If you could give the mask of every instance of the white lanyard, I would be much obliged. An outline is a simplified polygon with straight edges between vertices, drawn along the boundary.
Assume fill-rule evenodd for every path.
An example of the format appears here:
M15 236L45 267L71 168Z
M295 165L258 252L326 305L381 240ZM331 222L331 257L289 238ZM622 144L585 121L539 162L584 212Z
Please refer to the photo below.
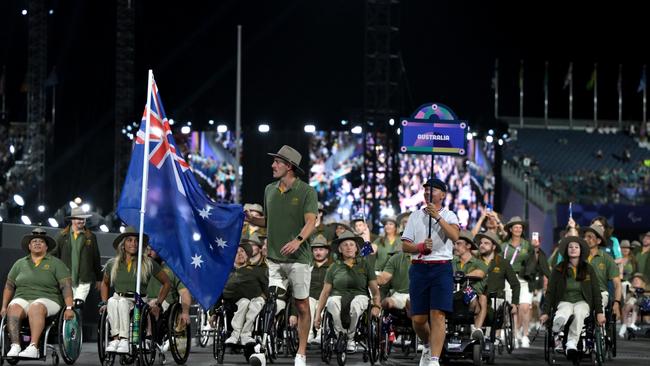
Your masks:
M514 253L510 261L510 265L513 265L514 261L515 261L518 254L521 248L521 245L516 248ZM505 250L504 253L504 258L507 257L508 250L510 246L508 245Z

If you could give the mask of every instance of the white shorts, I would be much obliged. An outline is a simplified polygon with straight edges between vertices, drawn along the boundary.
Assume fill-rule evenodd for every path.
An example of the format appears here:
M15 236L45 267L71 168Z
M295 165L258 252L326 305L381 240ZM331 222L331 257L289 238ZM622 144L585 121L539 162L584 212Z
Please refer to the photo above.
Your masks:
M396 309L404 309L406 306L407 301L411 298L410 297L409 293L402 293L396 292L392 294L387 298L392 300L394 304Z
M37 303L42 305L46 307L48 317L56 315L60 311L61 307L58 303L46 298L40 298L30 301L25 300L21 298L14 298L9 304L10 307L13 304L21 306L27 314L30 306Z
M277 263L267 259L267 263L269 270L269 287L275 286L278 287L285 287L287 278L291 287L292 297L298 300L302 300L309 297L309 291L310 287L312 266L304 263Z
M528 281L524 280L518 275L517 275L520 285L520 289L519 304L532 304L533 294L529 290ZM512 304L512 291L510 285L506 280L505 287L505 295L508 302Z
M76 286L72 286L73 294L73 299L77 300L77 299L81 300L85 302L88 295L91 287L91 283L80 283Z

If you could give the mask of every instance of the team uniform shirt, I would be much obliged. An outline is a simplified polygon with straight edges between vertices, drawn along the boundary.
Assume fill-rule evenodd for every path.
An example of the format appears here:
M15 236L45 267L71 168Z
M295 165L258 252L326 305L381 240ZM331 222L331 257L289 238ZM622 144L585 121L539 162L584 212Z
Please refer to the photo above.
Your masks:
M178 302L179 298L179 290L184 289L185 286L169 267L165 264L163 264L162 269L167 275L171 284L171 288L165 300L169 304L173 304ZM157 298L161 288L162 288L162 284L156 277L152 277L147 287L147 298Z
M454 256L452 263L453 269L455 273L460 271L466 274L466 275L475 270L481 270L485 275L488 270L487 266L484 262L479 259L472 256L467 262L463 263L460 260L459 256ZM476 281L478 282L470 283L470 285L478 294L482 294L484 288L483 281Z
M565 302L575 303L585 300L582 294L581 284L576 279L576 270L574 267L570 267L566 279L566 288L561 300Z
M453 257L453 243L451 239L446 236L440 224L435 221L432 217L431 222L432 252L426 256L419 253L411 253L411 260L418 260L433 261L436 260L451 260ZM429 215L425 212L423 208L412 213L409 218L402 236L402 240L408 240L415 244L423 242L428 238L429 222ZM456 214L444 207L439 213L441 217L449 224L454 225L458 225L459 221Z
M233 270L230 274L223 291L223 298L229 301L235 302L243 298L250 299L261 296L267 293L268 287L268 267L265 262L256 265L248 264L242 267Z
M608 291L608 281L620 275L619 274L619 269L613 258L608 254L599 249L597 253L592 258L591 254L588 258L588 261L594 269L599 282L599 286L602 293L603 292Z
M400 253L393 255L388 261L383 271L392 274L392 277L390 282L391 294L396 292L398 293L409 294L409 270L411 263L411 257L406 253L400 252Z
M316 299L319 299L325 280L326 274L330 266L330 262L326 262L320 266L314 265L312 269L311 276L310 288L309 293L309 297Z
M8 273L7 279L12 281L15 285L14 298L20 298L27 301L32 301L42 297L53 301L62 307L64 303L60 288L60 282L65 279L72 278L70 272L66 265L59 259L48 254L46 254L38 263L34 263L30 255L17 260Z
M114 280L111 277L112 268L116 260L111 259L106 264L104 272L109 278L110 283L113 285L115 292L122 293L136 293L136 282L137 264L136 259L133 259L130 264L124 262L120 263ZM149 283L152 277L156 277L161 270L160 265L151 259L152 267L150 277L141 279L141 289L147 289Z
M533 248L531 244L525 239L521 239L520 244L518 247L513 246L510 240L502 243L502 256L512 267L515 272L520 275L522 274L523 266L525 262L528 258L533 252Z
M350 295L354 296L361 295L368 296L368 282L376 279L375 270L368 261L361 257L357 257L352 267L339 260L332 264L326 273L325 282L332 285L331 296L339 296Z
M375 271L382 272L384 268L390 257L389 254L401 250L402 245L401 240L397 236L391 243L386 236L376 239L373 244L377 245L377 249L375 267Z

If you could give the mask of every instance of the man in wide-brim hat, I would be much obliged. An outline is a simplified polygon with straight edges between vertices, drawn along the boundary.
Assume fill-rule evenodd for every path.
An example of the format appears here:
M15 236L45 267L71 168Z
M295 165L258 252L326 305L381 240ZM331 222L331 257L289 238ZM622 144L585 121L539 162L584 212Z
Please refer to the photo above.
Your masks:
M325 236L320 234L314 236L311 242L311 246L313 257L313 266L311 274L311 279L309 295L310 310L312 318L310 329L313 329L313 321L316 316L315 312L317 308L319 299L325 280L325 276L332 262L332 259L330 253L330 244ZM321 329L319 328L316 333L312 332L309 332L308 343L320 343L320 339Z
M101 268L100 255L96 236L86 226L86 219L92 216L84 211L81 207L75 207L71 209L71 214L65 218L70 223L56 236L56 247L52 252L52 254L63 261L70 269L72 277L73 295L75 300L85 301L93 283L98 291L99 290L103 276Z

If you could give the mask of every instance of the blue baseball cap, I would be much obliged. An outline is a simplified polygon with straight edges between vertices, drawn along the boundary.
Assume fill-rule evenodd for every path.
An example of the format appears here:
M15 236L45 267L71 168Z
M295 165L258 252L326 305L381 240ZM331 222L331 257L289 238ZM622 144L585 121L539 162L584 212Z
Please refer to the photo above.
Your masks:
M441 180L437 178L433 178L433 179L426 180L428 181L424 184L424 187L431 187L436 188L444 192L447 192L447 187L445 183Z

